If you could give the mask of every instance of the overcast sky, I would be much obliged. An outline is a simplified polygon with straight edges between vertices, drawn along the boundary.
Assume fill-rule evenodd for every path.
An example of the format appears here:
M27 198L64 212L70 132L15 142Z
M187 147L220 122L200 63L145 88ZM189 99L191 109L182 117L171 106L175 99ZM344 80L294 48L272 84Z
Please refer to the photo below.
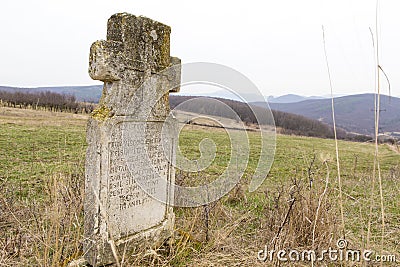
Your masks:
M264 95L281 95L292 93L303 95L325 95L330 93L322 40L322 25L324 25L329 62L331 69L334 94L354 94L374 91L374 52L369 27L375 32L375 12L376 0L310 0L240 1L206 0L198 1L108 0L3 0L0 12L0 67L1 71L0 85L27 87L67 85L89 85L101 83L91 80L87 73L90 43L100 39L105 39L107 19L114 13L121 12L143 15L171 26L171 55L180 57L183 63L200 61L224 64L239 71L251 79ZM400 96L400 0L381 0L379 6L379 30L380 62L391 82L393 96ZM383 93L388 93L387 83L382 82Z

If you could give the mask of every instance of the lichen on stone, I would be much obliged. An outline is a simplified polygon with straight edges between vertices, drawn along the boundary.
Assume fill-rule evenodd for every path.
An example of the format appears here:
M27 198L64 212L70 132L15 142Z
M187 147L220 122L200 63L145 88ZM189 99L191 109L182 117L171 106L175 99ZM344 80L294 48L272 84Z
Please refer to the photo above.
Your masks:
M104 121L109 118L113 116L112 115L111 109L104 105L100 105L99 107L94 110L93 111L91 114L92 118L93 118L99 121Z

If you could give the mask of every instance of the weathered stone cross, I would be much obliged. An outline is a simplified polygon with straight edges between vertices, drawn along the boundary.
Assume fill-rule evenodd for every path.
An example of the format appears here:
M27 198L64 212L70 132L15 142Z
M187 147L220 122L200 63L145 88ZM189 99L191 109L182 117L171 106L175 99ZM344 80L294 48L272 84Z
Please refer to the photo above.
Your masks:
M147 18L121 13L112 16L108 22L107 41L97 41L91 46L89 73L92 79L104 81L103 93L99 106L93 113L88 123L87 134L88 148L86 158L85 201L85 236L84 249L86 261L91 265L96 266L118 262L122 250L128 252L137 246L147 244L154 246L162 242L171 235L174 221L174 214L169 202L170 196L163 197L164 203L150 196L148 192L163 196L171 193L169 185L174 182L174 170L170 161L165 157L161 141L161 134L165 119L170 111L168 98L169 92L179 91L180 75L180 67L169 68L174 65L178 66L181 61L177 58L170 57L170 27ZM174 141L169 141L171 154L175 154Z

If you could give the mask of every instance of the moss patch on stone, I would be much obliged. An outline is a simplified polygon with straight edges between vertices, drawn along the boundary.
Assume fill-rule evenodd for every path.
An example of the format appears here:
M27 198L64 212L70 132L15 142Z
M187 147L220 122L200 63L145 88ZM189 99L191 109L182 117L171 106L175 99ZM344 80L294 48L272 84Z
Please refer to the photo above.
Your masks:
M93 118L99 121L104 121L108 118L112 117L111 109L107 107L104 105L100 105L97 109L93 110L93 111L91 114L92 118Z

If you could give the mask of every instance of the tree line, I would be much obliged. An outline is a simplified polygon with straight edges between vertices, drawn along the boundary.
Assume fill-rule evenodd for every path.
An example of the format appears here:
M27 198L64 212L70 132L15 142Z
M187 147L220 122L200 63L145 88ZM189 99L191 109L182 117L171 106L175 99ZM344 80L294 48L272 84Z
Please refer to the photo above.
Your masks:
M66 94L62 94L48 91L36 92L22 92L18 91L16 92L0 91L0 101L3 106L18 108L31 109L43 109L51 111L60 112L85 113L89 113L93 111L96 105L92 103L85 103L77 101L75 96Z

